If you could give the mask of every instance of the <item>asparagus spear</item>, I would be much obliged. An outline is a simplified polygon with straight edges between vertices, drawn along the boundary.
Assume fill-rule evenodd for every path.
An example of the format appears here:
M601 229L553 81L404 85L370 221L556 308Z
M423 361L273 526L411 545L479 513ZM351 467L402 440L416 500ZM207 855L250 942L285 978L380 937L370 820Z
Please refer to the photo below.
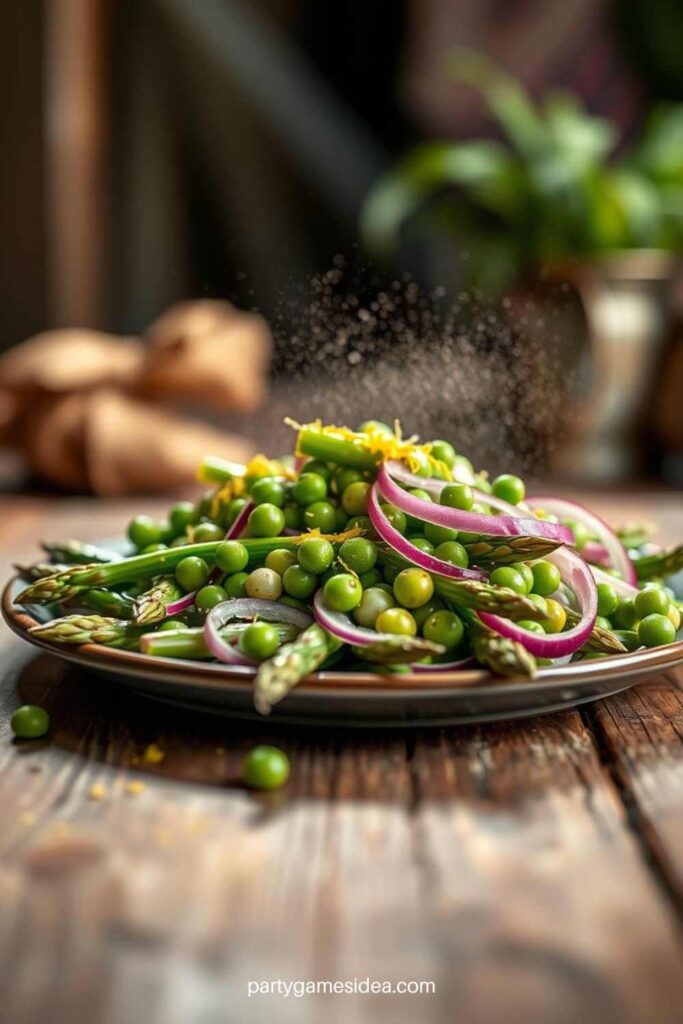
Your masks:
M630 522L619 526L615 531L621 542L627 549L632 548L639 548L651 538L655 531L655 525L648 522Z
M132 615L133 622L137 625L150 625L161 620L166 617L166 606L181 597L183 592L172 576L161 576L154 581L153 586L135 599Z
M29 631L31 635L43 640L68 645L78 645L86 643L97 643L117 648L136 649L143 629L127 621L100 615L70 615L34 626Z
M433 574L433 580L436 593L459 608L467 608L487 612L515 620L525 619L539 622L543 617L543 611L525 596L520 595L508 588L496 586L483 581L451 579ZM401 569L409 565L407 561L388 547L381 545L379 549L380 562Z
M609 654L615 654L624 653L627 649L615 633L595 624L589 637L583 646L584 649ZM579 622L581 617L579 613L573 609L565 607L567 621L573 625Z
M121 583L154 577L171 572L186 556L195 555L213 562L216 550L221 541L208 541L176 547L135 556L106 564L77 565L33 583L16 599L19 604L42 604L65 600L86 589L93 587L108 587ZM262 560L267 553L277 548L295 548L305 535L291 537L249 538L242 541L249 553L251 562Z
M339 649L341 643L318 625L314 623L302 632L295 641L282 647L272 658L261 665L254 681L254 703L257 711L265 715L296 686L303 677L314 671L325 661L327 657Z
M14 564L14 568L17 572L19 577L26 582L32 582L58 573L66 570L71 567L65 563L51 563L40 562L29 565Z
M203 627L181 628L177 630L164 630L144 634L140 639L140 650L147 655L175 658L198 659L209 660L214 657L205 644ZM295 639L299 631L296 626L286 623L273 624L282 643L287 643ZM239 636L251 623L247 622L237 622L231 624L221 631L222 638L229 641L237 640Z
M41 546L46 553L50 555L51 561L71 564L80 564L107 563L120 560L122 556L117 553L101 547L74 539L68 539L63 541L51 542L42 542Z
M496 674L507 676L521 676L532 679L536 672L536 660L524 647L521 643L502 636L483 622L471 610L466 610L462 613L469 625L472 646L476 659L487 666Z
M332 461L340 465L363 469L376 469L379 461L379 455L370 451L360 439L350 440L335 436L310 427L303 427L298 434L297 448L301 453L326 461Z
M557 542L543 538L522 536L516 537L495 537L491 536L465 545L470 562L478 564L494 563L504 565L526 560L541 558L555 550L560 546Z
M639 580L643 581L657 577L666 578L683 569L683 544L663 550L654 554L646 555L634 558L632 562Z

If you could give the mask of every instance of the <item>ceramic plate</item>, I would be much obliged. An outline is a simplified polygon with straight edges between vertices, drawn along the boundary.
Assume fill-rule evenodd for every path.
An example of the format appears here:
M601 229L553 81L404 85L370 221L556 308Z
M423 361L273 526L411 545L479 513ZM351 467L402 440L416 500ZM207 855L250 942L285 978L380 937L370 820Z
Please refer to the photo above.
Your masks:
M534 680L504 680L480 669L392 676L331 670L310 675L273 711L273 718L285 722L313 721L328 725L390 726L462 723L528 716L569 707L618 692L643 679L683 663L683 640L670 645L641 652L541 670ZM15 578L8 583L2 595L2 614L12 630L23 639L85 669L157 699L233 716L256 717L251 698L252 669L149 656L88 644L72 648L37 640L28 633L29 627L52 616L46 608L20 609L12 600L26 584Z

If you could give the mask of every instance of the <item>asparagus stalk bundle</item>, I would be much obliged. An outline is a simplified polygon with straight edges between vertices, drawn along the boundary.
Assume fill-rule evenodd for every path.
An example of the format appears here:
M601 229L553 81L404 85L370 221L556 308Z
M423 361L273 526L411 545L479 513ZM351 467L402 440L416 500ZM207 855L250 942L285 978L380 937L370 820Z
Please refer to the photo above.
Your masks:
M63 541L53 542L42 542L41 546L54 562L70 564L85 564L100 563L104 564L119 560L121 555L108 549L92 544L73 539L68 539Z

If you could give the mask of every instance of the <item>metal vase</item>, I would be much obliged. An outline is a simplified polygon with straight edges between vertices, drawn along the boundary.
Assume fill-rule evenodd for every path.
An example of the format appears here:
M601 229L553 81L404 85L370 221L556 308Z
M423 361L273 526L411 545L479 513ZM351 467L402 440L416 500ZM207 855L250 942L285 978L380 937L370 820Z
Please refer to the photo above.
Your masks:
M627 250L610 253L582 264L572 275L583 302L588 323L590 366L588 392L570 424L568 441L557 454L556 469L564 475L595 483L606 483L637 477L643 469L642 423L651 398L667 332L669 291L673 275L674 258L671 253L658 250Z

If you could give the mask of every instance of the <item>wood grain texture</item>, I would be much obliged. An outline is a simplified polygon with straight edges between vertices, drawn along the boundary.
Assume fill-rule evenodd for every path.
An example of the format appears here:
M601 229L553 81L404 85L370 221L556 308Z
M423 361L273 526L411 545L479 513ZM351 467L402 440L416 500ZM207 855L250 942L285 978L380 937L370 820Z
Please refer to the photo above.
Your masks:
M680 673L657 679L594 707L522 722L388 735L250 725L168 708L114 687L27 647L2 633L0 703L0 982L6 1019L21 1024L80 1020L115 1024L267 1021L317 1023L432 1021L644 1024L681 1021L680 855L683 817ZM7 531L3 556L27 557L32 538L47 532L105 536L129 513L124 507L37 504L29 500L2 518ZM247 981L369 978L432 981L435 995L248 996ZM278 743L291 755L292 777L284 792L254 797L239 785L242 753L262 740ZM48 742L11 741L7 715L19 700L47 706L54 725ZM144 763L144 749L153 741L166 753L160 764ZM129 790L133 779L145 783L140 793Z

